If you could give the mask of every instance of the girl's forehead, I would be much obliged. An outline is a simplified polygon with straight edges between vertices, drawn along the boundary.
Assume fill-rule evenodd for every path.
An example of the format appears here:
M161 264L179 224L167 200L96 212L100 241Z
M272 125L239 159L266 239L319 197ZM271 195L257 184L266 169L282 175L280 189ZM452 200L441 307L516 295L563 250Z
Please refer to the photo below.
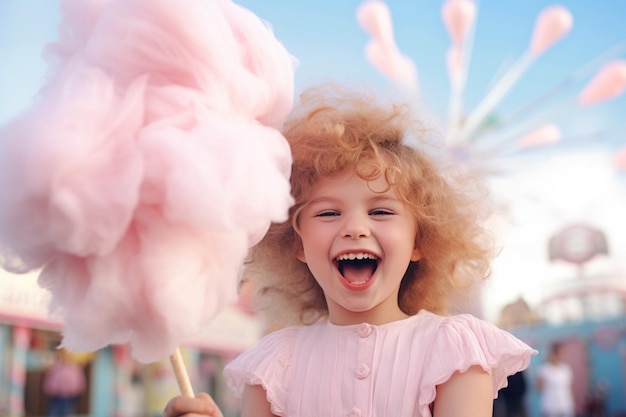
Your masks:
M322 177L321 176L311 190L311 197L314 198L326 194L342 194L349 190L352 191L359 190L379 194L388 194L395 195L395 191L388 183L384 175L379 175L372 179L365 179L361 177L354 171L345 171L335 175Z

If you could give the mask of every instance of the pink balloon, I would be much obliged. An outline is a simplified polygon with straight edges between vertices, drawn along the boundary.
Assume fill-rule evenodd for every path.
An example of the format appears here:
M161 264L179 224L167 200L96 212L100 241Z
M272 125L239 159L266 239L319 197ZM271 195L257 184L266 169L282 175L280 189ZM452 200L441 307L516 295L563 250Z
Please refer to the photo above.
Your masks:
M618 60L609 63L602 68L592 79L583 90L579 96L578 100L580 104L591 104L617 96L623 92L626 87L626 61Z
M547 124L540 127L521 138L518 143L521 148L528 148L547 145L557 142L561 139L561 129L555 124Z
M391 15L387 6L383 1L377 0L369 0L364 2L358 7L356 16L358 23L362 26L364 30L370 34L372 38L366 46L365 53L366 57L371 64L382 73L389 78L397 81L413 89L417 89L417 76L415 66L412 60L402 54L398 49L394 39L393 32Z
M395 81L415 91L418 89L417 72L413 61L409 58L402 54L395 48L386 48L385 44L373 38L366 46L365 53L366 57L371 64L383 74L390 79Z
M621 148L614 154L612 162L613 162L613 165L619 169L626 170L626 146L625 146Z
M573 18L569 10L562 6L557 5L546 8L542 11L536 21L531 44L531 52L533 56L537 57L569 32L573 24Z
M360 5L357 10L357 21L362 27L368 33L375 39L386 45L395 47L395 42L393 38L393 33L391 15L388 7L383 1L377 0L367 0Z
M470 26L472 25L476 15L476 7L473 1L469 0L447 0L442 7L442 18L452 40L454 44L459 45L461 44Z

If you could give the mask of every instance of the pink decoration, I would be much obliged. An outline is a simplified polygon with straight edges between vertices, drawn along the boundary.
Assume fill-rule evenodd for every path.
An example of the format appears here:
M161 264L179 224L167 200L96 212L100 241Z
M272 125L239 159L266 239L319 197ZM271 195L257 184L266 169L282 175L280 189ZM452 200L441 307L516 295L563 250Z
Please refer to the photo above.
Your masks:
M357 21L362 27L368 33L376 40L387 47L395 48L395 43L393 35L392 22L391 15L388 6L383 1L377 0L367 0L360 5L357 9Z
M4 267L17 273L43 268L38 282L52 292L52 311L65 321L63 345L72 351L93 351L110 344L130 343L134 357L145 363L165 358L190 339L227 304L236 302L236 282L249 247L263 236L272 221L284 221L292 201L289 185L291 158L289 145L278 130L293 104L294 60L262 21L251 12L229 1L186 0L175 7L167 0L63 0L59 40L46 47L45 56L50 65L48 81L32 106L0 129L0 245Z
M624 170L626 170L626 146L625 146L621 148L614 154L614 155L612 159L613 165L619 169Z
M462 67L462 54L461 47L457 45L451 45L447 51L446 60L449 78L452 80L457 81L461 75Z
M607 64L593 77L580 94L578 100L580 104L590 104L609 99L617 96L623 92L626 87L626 61L618 60Z
M454 45L461 45L469 29L473 24L476 14L476 7L473 1L469 0L447 0L442 7L442 18Z
M548 124L538 128L521 138L518 143L520 147L527 148L548 145L558 142L561 138L561 130L556 124Z
M542 11L536 21L530 48L531 53L534 57L538 57L556 42L564 36L570 31L573 24L573 18L569 10L563 6L557 5L546 8Z
M356 17L358 22L366 32L368 32L372 37L366 46L365 53L367 59L373 66L390 79L395 80L414 89L417 85L417 78L415 66L412 60L400 53L396 45L393 34L391 15L387 6L383 1L377 0L367 0L358 7Z

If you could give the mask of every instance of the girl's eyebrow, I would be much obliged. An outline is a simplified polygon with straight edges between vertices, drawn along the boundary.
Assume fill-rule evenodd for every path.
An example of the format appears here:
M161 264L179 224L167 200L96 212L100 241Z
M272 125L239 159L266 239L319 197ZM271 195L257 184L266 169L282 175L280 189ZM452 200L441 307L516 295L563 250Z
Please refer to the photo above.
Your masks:
M375 202L401 202L398 198L391 195L387 193L383 193L383 194L378 195L371 198L368 200Z
M325 196L321 196L319 197L313 198L309 200L304 203L304 206L310 206L315 204L326 203L333 203L337 201L338 199L333 197Z
M385 193L375 195L367 199L368 202L373 203L381 204L382 203L401 203L401 200L385 192ZM320 203L333 203L342 199L340 197L328 196L318 196L320 197L313 198L304 204L309 205Z

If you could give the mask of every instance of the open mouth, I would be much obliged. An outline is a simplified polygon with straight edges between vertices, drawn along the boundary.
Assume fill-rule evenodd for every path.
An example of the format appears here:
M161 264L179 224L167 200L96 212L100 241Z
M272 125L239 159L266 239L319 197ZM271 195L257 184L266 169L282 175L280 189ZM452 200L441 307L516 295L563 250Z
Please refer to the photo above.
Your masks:
M378 264L378 257L370 253L359 252L355 253L348 253L340 255L335 259L338 271L349 284L353 286L361 286L365 284L371 279L377 268Z

